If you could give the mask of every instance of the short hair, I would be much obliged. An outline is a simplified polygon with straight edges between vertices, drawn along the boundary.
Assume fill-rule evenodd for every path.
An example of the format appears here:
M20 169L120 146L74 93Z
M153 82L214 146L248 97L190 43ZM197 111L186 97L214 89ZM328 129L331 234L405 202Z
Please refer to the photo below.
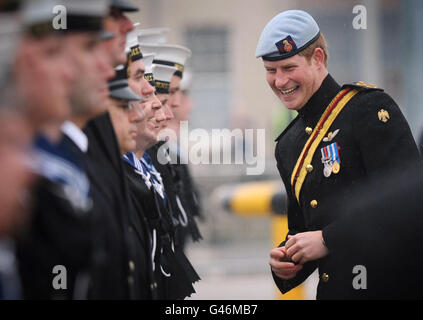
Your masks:
M325 38L323 34L321 32L319 38L305 49L299 53L298 54L299 56L303 56L304 57L309 61L311 59L316 48L321 48L324 52L325 56L324 63L326 67L328 66L328 62L329 56L328 46Z

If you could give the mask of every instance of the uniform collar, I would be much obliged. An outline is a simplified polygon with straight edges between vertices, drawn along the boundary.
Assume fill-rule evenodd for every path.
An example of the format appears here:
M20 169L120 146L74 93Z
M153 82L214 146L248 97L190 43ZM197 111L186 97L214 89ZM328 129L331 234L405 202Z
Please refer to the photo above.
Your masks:
M62 132L70 138L79 148L82 152L86 153L88 149L88 139L84 132L76 125L72 122L68 121L65 121L62 126L61 128Z
M305 119L309 119L313 118L318 115L320 116L324 111L331 101L341 89L338 83L328 74L322 83L320 87L313 95L305 105L305 106L298 111L300 117Z

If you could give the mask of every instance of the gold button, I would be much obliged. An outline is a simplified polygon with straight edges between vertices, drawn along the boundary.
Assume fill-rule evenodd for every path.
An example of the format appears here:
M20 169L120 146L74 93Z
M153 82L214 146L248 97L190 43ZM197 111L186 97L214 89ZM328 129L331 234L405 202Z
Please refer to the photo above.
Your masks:
M313 200L310 202L310 205L312 208L316 208L318 204L319 203L315 200Z
M306 127L305 132L309 135L311 135L313 131L314 130L310 127Z
M128 283L131 287L134 283L134 278L131 276L129 276L128 279Z
M129 265L130 271L134 272L133 271L135 270L135 265L133 261L129 261Z
M329 275L327 273L323 273L321 277L322 281L326 283L327 282L329 281Z
M306 169L307 172L309 173L313 171L313 166L311 164L307 164Z

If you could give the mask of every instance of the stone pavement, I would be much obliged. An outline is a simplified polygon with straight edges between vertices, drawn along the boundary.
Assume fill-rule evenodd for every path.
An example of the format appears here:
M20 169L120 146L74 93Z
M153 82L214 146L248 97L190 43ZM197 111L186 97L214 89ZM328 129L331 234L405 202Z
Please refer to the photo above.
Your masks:
M190 243L187 248L187 254L202 280L194 285L197 293L192 295L188 300L269 300L278 299L277 291L270 273L268 262L268 252L269 247L268 243L243 243L236 242L214 245L200 243L194 244ZM314 299L315 295L315 291L311 289L316 280L314 275L308 281L306 288L306 299Z

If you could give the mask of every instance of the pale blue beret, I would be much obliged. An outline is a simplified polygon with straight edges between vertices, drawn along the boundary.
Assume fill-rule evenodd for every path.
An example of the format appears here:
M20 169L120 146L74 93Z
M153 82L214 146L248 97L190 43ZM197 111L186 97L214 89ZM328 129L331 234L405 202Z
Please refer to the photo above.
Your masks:
M261 57L265 60L276 61L291 57L303 50L318 39L320 32L319 27L313 17L304 11L298 10L289 10L280 13L273 18L265 27L261 35L257 46L256 53L257 58Z

